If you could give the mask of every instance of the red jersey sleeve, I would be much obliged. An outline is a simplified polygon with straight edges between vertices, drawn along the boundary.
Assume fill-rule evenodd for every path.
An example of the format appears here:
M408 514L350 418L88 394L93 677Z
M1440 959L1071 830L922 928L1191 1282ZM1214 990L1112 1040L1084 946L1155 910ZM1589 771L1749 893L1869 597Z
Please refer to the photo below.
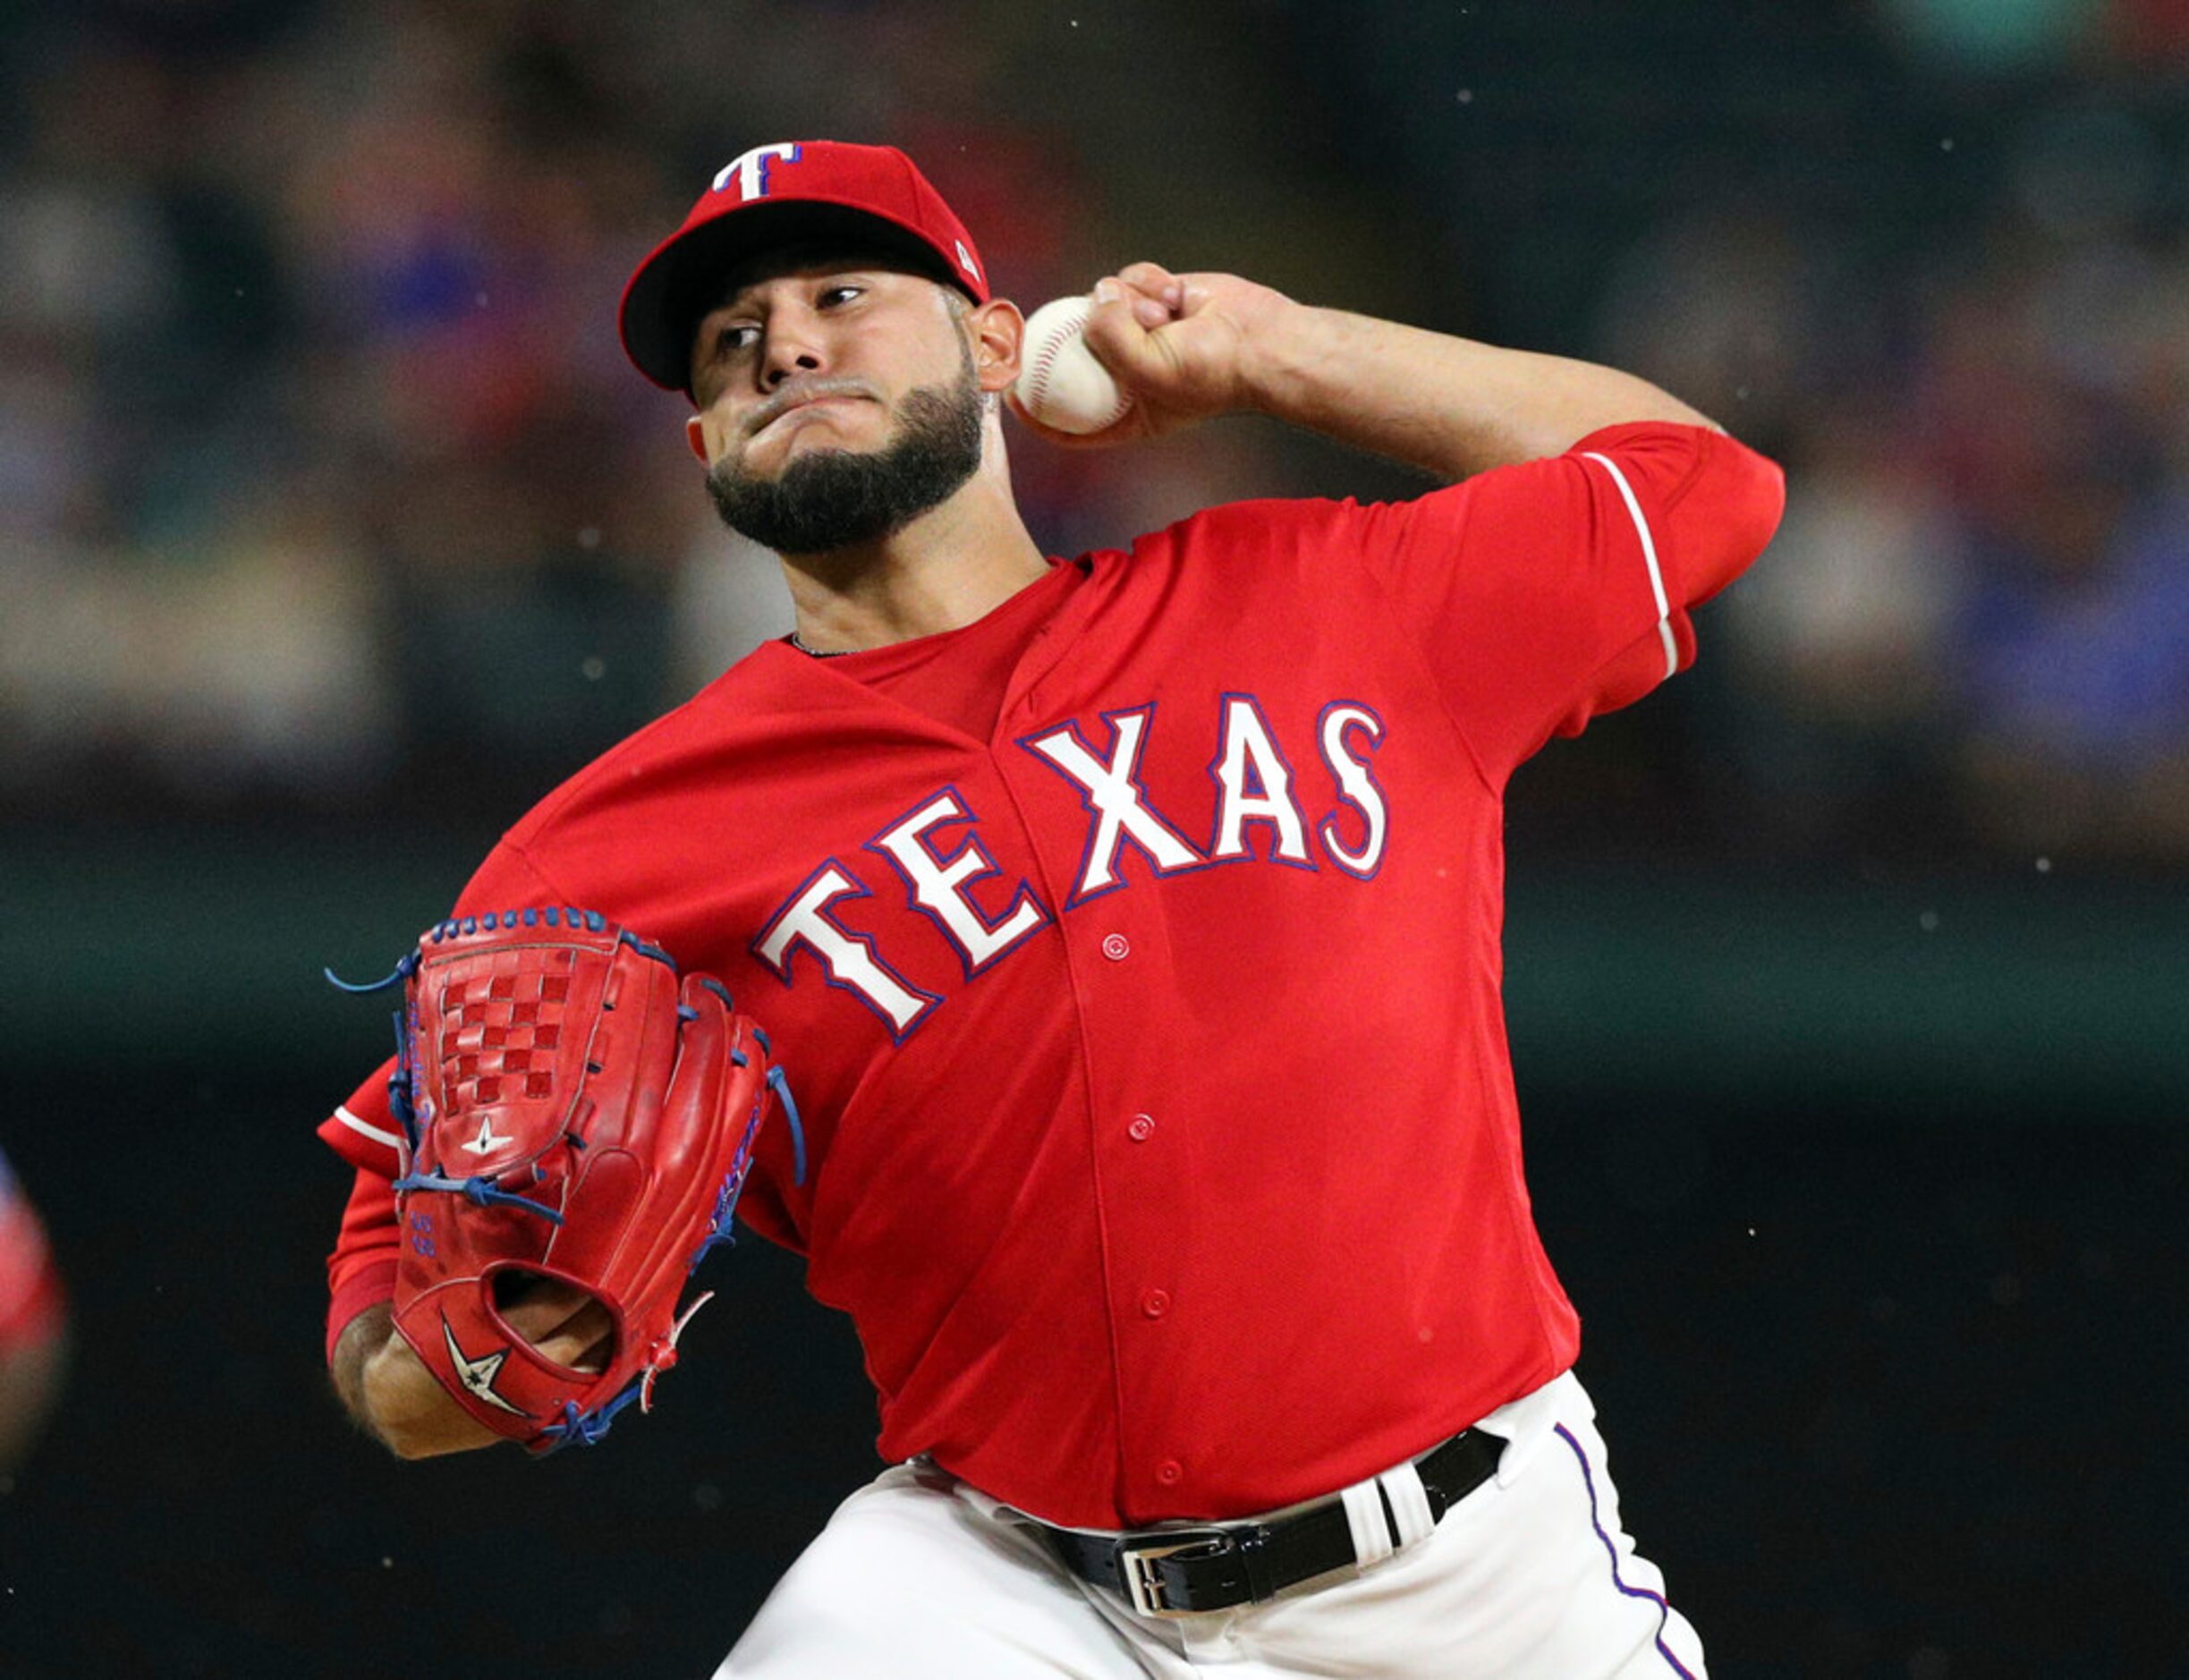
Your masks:
M1593 716L1630 703L1693 659L1694 641L1686 610L1718 591L1762 552L1783 511L1783 476L1774 462L1709 428L1651 421L1599 429L1559 456L1500 468L1409 503L1363 509L1362 558L1381 578L1424 650L1455 718L1495 786L1554 734L1577 734Z
M371 1170L360 1170L356 1175L335 1247L327 1260L330 1301L326 1330L326 1355L331 1366L341 1333L360 1312L393 1296L399 1241L393 1189L388 1179Z

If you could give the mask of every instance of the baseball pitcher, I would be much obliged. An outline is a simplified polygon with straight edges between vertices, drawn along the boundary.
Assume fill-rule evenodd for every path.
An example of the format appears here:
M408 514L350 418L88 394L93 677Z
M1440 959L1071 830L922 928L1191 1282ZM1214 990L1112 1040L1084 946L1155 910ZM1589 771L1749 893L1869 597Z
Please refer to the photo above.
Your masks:
M640 372L689 402L685 441L725 522L782 557L797 626L573 777L513 826L403 970L403 1046L321 1128L357 1174L331 1268L328 1351L339 1393L366 1427L406 1458L518 1438L538 1450L594 1438L672 1362L699 1254L736 1217L805 1259L813 1295L853 1317L877 1388L885 1472L843 1504L723 1663L733 1677L1379 1675L1398 1680L1703 1675L1700 1640L1626 1533L1576 1361L1579 1324L1534 1232L1500 1003L1503 792L1515 766L1693 661L1692 612L1758 556L1781 514L1780 472L1676 399L1625 373L1306 305L1243 277L1135 263L1095 285L1083 340L1128 404L1077 445L1121 445L1238 411L1265 413L1421 469L1444 487L1396 505L1285 499L1215 507L1112 551L1046 556L1014 505L1002 419L1026 359L1025 323L933 184L898 151L811 140L759 147L725 166L628 283L620 331Z

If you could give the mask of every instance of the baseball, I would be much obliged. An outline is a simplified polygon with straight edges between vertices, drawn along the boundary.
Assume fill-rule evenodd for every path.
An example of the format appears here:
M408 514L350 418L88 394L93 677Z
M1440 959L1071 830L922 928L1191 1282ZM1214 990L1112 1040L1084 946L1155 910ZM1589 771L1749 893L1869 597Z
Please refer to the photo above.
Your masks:
M1013 388L1020 403L1031 417L1059 432L1081 435L1101 431L1120 419L1132 407L1132 399L1085 345L1083 332L1091 303L1084 295L1053 300L1036 310L1027 321L1023 368Z

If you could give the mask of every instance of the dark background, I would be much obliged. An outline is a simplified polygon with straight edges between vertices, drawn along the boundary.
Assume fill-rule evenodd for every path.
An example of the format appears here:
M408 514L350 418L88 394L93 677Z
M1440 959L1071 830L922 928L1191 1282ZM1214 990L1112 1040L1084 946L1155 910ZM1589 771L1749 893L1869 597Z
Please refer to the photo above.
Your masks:
M1239 270L1314 300L1636 368L1787 462L1788 525L1756 571L1701 615L1697 670L1522 772L1512 794L1508 999L1540 1221L1586 1325L1583 1357L1633 1529L1727 1676L2189 1675L2180 1572L2189 965L2189 19L2162 0L1380 4L480 4L99 0L6 12L0 68L0 1140L45 1216L71 1288L77 1354L65 1402L33 1458L0 1488L0 1674L705 1674L835 1502L873 1472L871 1404L847 1326L808 1302L785 1255L741 1243L657 1413L590 1453L399 1464L351 1432L324 1388L321 1268L346 1178L310 1128L382 1052L382 1012L324 988L318 968L379 972L507 822L569 769L789 621L769 564L713 530L675 435L681 412L621 366L610 325L622 276L730 156L792 134L891 140L912 149L973 228L1002 291L1031 304L1135 257ZM1259 423L1233 422L1125 459L1056 458L1014 432L1014 466L1036 534L1062 553L1243 494L1408 494L1401 474Z

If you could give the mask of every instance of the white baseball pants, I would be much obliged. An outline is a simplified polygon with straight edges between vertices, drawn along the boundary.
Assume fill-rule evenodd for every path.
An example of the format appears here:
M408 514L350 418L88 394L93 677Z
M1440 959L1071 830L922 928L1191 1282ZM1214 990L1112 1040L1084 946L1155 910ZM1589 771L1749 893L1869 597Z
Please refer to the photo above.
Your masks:
M1510 1442L1494 1477L1392 1554L1298 1584L1268 1602L1173 1619L1137 1615L1116 1594L1067 1573L1017 1513L922 1463L893 1467L847 1500L771 1594L716 1680L1180 1680L1354 1676L1390 1680L1675 1680L1706 1676L1699 1636L1665 1600L1662 1577L1625 1535L1588 1395L1570 1373L1481 1421ZM1427 1515L1411 1464L1380 1476L1394 1511Z

